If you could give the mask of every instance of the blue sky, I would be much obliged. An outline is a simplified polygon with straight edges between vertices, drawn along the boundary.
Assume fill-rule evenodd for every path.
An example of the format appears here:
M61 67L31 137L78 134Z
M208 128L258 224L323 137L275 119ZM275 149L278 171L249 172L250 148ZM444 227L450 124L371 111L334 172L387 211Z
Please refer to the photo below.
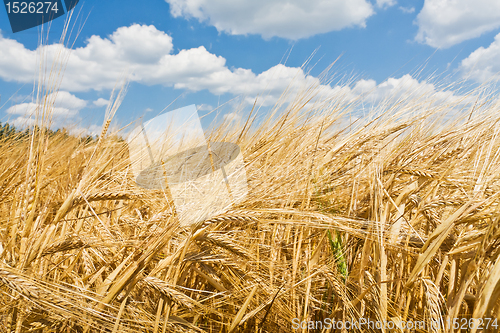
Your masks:
M67 59L67 66L54 109L54 126L68 126L97 132L103 119L106 102L115 83L127 73L130 82L126 97L116 115L117 121L122 125L141 117L152 118L164 109L170 110L195 103L203 115L224 104L219 113L231 120L231 112L239 106L249 108L257 96L261 96L257 102L267 107L274 104L284 89L291 86L293 92L316 81L321 72L340 56L331 71L332 81L325 85L326 92L334 92L338 85L350 83L343 91L353 96L371 90L374 102L402 87L438 93L440 85L465 79L474 84L482 84L500 71L500 2L496 0L290 0L286 1L268 0L146 0L141 2L125 0L87 1L78 3L71 22L82 31L75 40L75 33L69 40L75 44ZM29 111L33 106L33 82L37 60L40 27L13 34L3 7L0 14L0 119L20 126L29 121ZM44 50L48 60L56 53L54 44L59 40L66 15L52 22ZM313 57L305 67L301 67L314 52Z

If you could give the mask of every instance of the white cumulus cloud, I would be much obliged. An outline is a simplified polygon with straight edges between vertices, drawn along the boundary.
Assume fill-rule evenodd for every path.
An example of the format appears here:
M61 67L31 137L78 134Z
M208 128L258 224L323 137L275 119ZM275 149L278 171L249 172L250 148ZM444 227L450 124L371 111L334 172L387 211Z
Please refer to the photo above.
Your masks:
M376 0L376 3L377 7L382 8L387 8L393 6L397 4L397 1L395 0Z
M100 98L94 101L93 102L94 105L98 107L108 106L107 105L109 104L109 100L107 100L103 98Z
M433 102L440 102L457 103L465 97L456 95L451 90L445 91L435 85L425 80L420 81L409 74L406 74L399 78L389 78L385 81L377 85L374 80L361 80L357 81L352 89L353 94L357 96L362 95L365 102L376 104L386 101L390 102L397 102L398 100L417 101L427 100Z
M32 102L22 103L11 106L6 111L6 113L17 117L11 121L15 126L24 126L33 124L34 120L34 116L37 111L41 112L45 109L50 108L52 115L53 123L56 125L61 125L67 121L75 118L78 114L80 110L87 106L87 102L66 91L58 91L60 92L50 94L45 97L45 101L50 101L54 103L50 106L46 106Z
M213 110L213 107L211 105L205 104L200 104L202 105L197 105L196 107L198 111L209 111Z
M224 114L223 119L228 122L235 122L241 119L240 115L239 115L235 113L226 113L228 114Z
M500 28L500 1L496 0L425 0L424 5L415 22L419 25L416 40L434 47L446 48L470 39L478 37L484 33Z
M415 7L406 7L400 6L399 9L400 10L404 13L406 14L410 14L415 12Z
M106 38L93 36L88 39L85 46L73 50L68 58L61 85L62 89L73 92L95 90L108 90L113 88L118 80L127 74L130 81L150 85L158 84L191 91L207 90L217 95L226 94L253 96L265 93L266 103L271 104L278 99L282 92L288 88L295 92L310 84L319 84L319 80L305 73L301 68L284 66L280 64L258 74L249 69L239 68L227 68L226 59L209 52L202 46L195 48L181 50L176 54L172 54L172 37L152 26L134 24L129 27L122 27ZM41 50L29 50L17 41L0 36L0 78L9 81L15 81L27 83L32 82L36 68L37 54ZM60 46L47 45L43 51L49 60L60 51ZM93 105L104 105L104 99L98 99ZM20 57L24 61L17 61Z
M474 51L466 58L462 60L460 67L464 75L479 82L484 82L490 79L494 76L500 74L500 33L496 35L494 40L487 48L481 47Z
M88 127L81 127L77 125L73 124L70 124L73 126L69 126L68 130L71 135L80 136L85 136L89 135L94 137L99 135L100 134L102 130L102 126L96 125L91 125Z
M68 117L76 117L79 110L88 104L69 93L71 92L112 89L120 78L127 72L131 81L149 85L159 84L189 91L207 90L215 95L230 94L243 97L247 103L253 104L258 95L258 105L273 106L286 91L285 101L289 101L298 96L303 98L311 86L319 88L313 101L323 98L340 98L348 101L368 92L367 101L380 101L390 95L401 94L403 90L439 93L434 86L414 79L409 75L398 79L392 78L378 85L372 80L360 80L353 87L323 84L318 78L308 74L301 67L290 67L279 64L259 73L243 68L228 68L225 58L208 52L203 46L173 53L172 37L152 26L134 24L129 27L122 27L106 38L95 36L89 38L85 46L76 49L70 54L62 82L62 90L58 96L53 115ZM17 41L0 36L0 79L31 83L36 67L37 54L41 50L29 50ZM37 107L32 103L24 103L9 108L8 113L25 117ZM48 59L61 49L55 45L48 45L44 51ZM108 102L101 98L90 103L96 106L104 106ZM199 106L208 110L208 106Z
M165 0L169 3L171 14L175 17L193 18L213 26L219 31L235 35L244 34L258 34L266 38L275 36L294 40L309 37L316 34L339 30L347 27L356 26L365 27L366 19L374 13L373 7L369 1L363 0L291 0L287 1L273 0ZM395 0L377 0L377 5L387 6L393 4Z

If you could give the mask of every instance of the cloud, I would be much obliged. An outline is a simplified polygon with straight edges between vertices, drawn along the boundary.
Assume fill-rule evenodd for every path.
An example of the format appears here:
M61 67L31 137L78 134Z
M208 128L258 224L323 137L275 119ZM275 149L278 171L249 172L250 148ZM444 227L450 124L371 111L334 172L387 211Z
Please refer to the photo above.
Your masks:
M238 114L234 113L227 113L229 114L224 114L223 119L227 122L235 122L242 118Z
M387 8L393 6L397 4L397 1L395 0L376 0L376 3L377 7L382 8Z
M98 107L108 106L107 105L109 104L109 100L107 100L103 98L100 98L94 101L93 102L94 105Z
M406 7L400 6L399 8L402 12L406 14L410 14L415 12L415 7Z
M420 81L408 74L398 78L389 78L385 81L377 85L374 80L361 80L357 81L352 89L352 93L356 96L362 96L364 102L375 105L381 103L388 102L388 103L406 100L407 101L414 101L419 103L426 100L435 103L457 103L470 100L462 96L455 95L452 91L445 91L441 89L434 84L424 80Z
M177 65L169 55L173 48L172 37L152 26L134 24L128 27L120 27L106 39L95 35L88 39L85 46L71 50L64 73L61 86L67 91L80 91L112 89L118 79L128 72L132 81L143 81L150 82L156 76L154 71L162 68L165 75L165 68ZM36 72L38 56L42 50L32 50L25 48L23 44L11 39L5 38L0 34L0 77L7 81L32 82ZM55 59L69 49L61 50L61 45L53 44L43 46L43 54L48 59ZM172 58L183 61L184 56ZM190 52L191 57L196 56L195 52Z
M279 64L259 74L254 73L249 69L239 68L229 69L226 65L226 59L209 52L202 46L195 48L181 50L176 54L171 54L173 46L171 37L152 26L134 24L129 27L121 27L106 39L95 35L89 38L84 47L77 48L70 53L61 84L62 89L73 92L95 90L111 90L126 71L130 81L150 85L158 84L191 91L207 90L216 95L226 94L245 95L252 99L259 94L265 93L265 102L270 105L277 100L284 90L297 91L311 84L319 84L319 80L307 74L299 67L289 67ZM0 77L7 81L32 82L36 67L37 55L41 50L29 50L20 43L0 36ZM60 45L46 45L43 51L49 60L61 52ZM105 103L99 99L96 103ZM25 59L18 62L18 58ZM137 47L131 47L136 43Z
M416 20L418 27L418 32L416 36L416 40L434 47L447 48L467 40L478 37L484 33L494 30L500 27L500 1L496 0L477 0L473 1L467 0L425 0L424 5Z
M367 18L374 14L373 6L367 0L293 0L289 1L271 0L257 0L253 1L237 0L165 0L169 3L171 14L175 17L193 18L213 26L219 31L234 35L258 34L267 39L275 36L294 40L309 37L321 33L340 30L344 28L355 26L365 27ZM377 4L385 4L395 2L392 0L377 0Z
M68 109L79 110L87 106L87 101L81 99L70 93L66 91L58 91L60 92L50 94L47 99L55 98L55 106L58 107L66 108Z
M500 33L496 35L494 40L487 48L481 47L474 51L466 58L462 60L460 67L461 70L464 75L479 82L484 82L490 79L494 76L500 74Z
M14 40L3 38L0 32L0 76L5 80L10 81L29 82L33 80L36 67L36 53L25 48L24 45Z
M13 120L8 122L17 128L21 128L22 129L27 127L32 126L36 123L35 119L27 117L19 116Z
M29 102L30 103L22 103L14 105L7 109L6 112L7 114L24 115L28 116L33 115L34 115L38 107L43 108L43 107L38 104ZM68 111L70 111L64 108L58 108L54 107L53 109L52 107L53 113L54 114L63 114Z
M373 91L376 87L377 86L376 81L371 79L369 80L362 79L357 81L353 89L353 91L357 94L361 95L362 94L368 94Z
M79 111L87 105L87 102L65 91L58 91L60 92L49 94L43 99L50 102L53 101L54 103L52 107L51 106L52 114L55 116L67 115L70 116L76 115ZM44 106L35 103L31 102L29 103L23 103L15 105L7 109L6 113L10 114L29 115L33 114L38 105L43 108Z
M74 119L78 114L80 110L87 106L87 102L66 91L58 91L60 92L50 94L45 97L45 101L53 102L53 104L50 108L52 115L53 124L59 126L71 119ZM12 121L15 126L25 127L24 126L32 125L34 121L33 117L37 110L42 111L46 106L32 102L28 102L26 103L22 103L9 107L6 111L7 114L18 116Z
M213 106L206 104L200 104L202 105L197 105L197 107L196 107L198 111L209 111L213 110Z
M424 82L419 82L408 75L398 79L392 78L378 85L372 80L360 80L352 86L333 86L322 83L319 79L308 74L300 67L289 67L282 64L276 65L261 73L254 73L251 69L237 68L227 68L225 58L208 52L203 46L179 51L176 55L172 53L173 46L171 37L152 26L134 24L129 27L122 27L106 38L95 36L89 38L85 46L76 49L70 54L62 82L63 93L61 91L54 113L67 116L76 116L79 110L85 106L86 102L77 98L68 92L95 90L112 89L127 68L131 81L149 85L159 84L193 92L207 90L216 95L230 94L243 97L248 104L253 104L258 95L258 104L265 106L274 105L281 97L286 103L297 97L302 98L310 92L311 87L316 88L314 100L334 98L350 101L363 94L369 93L366 97L367 101L380 101L390 94L398 94L406 88L410 91L421 90L435 93L435 87ZM0 36L0 77L6 80L15 80L21 82L32 82L35 69L37 50L31 51L18 42ZM25 115L37 106L24 103L9 109L10 114ZM43 50L49 59L60 49L58 45L49 45ZM105 100L101 98L91 103L94 105L104 105ZM133 48L134 42L139 44L138 50ZM209 106L200 105L200 107L208 110ZM25 62L16 61L17 58L25 59ZM32 67L27 67L26 63L31 63Z
M88 136L86 135L95 136L99 136L102 130L102 126L96 125L91 125L87 128L81 127L79 127L74 124L71 124L74 126L69 126L68 130L71 135L80 136Z

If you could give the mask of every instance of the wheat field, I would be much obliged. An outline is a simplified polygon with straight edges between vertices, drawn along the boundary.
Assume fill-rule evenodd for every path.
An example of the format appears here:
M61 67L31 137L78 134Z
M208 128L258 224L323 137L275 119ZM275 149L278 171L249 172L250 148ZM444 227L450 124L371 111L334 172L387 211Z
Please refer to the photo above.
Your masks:
M450 327L431 329L431 322L447 323L457 318L496 318L500 316L499 204L500 184L500 103L491 90L481 88L468 93L464 100L441 101L418 91L378 103L365 117L349 118L363 98L354 101L341 94L324 97L314 85L280 101L267 117L256 117L257 109L238 123L224 123L207 133L211 141L234 142L242 148L249 190L247 197L224 213L188 227L180 227L174 205L165 192L138 188L131 173L127 144L110 126L112 116L118 111L124 92L119 92L110 106L100 137L84 139L47 129L53 103L42 98L58 88L56 83L37 92L43 102L29 131L2 133L0 163L0 327L3 332L347 332L341 329L323 327L326 318L353 322L362 319L399 322L419 321L428 324L417 332L460 331ZM376 328L352 329L361 332L381 332ZM409 329L395 329L391 332L414 332Z

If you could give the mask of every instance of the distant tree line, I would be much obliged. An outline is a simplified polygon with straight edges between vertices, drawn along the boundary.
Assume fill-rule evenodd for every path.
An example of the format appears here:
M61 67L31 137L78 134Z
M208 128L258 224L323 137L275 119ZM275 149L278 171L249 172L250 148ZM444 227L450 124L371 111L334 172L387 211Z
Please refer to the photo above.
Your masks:
M40 130L39 126L36 126L24 129L25 130L18 129L14 126L7 123L3 124L0 121L0 140L7 140L12 139L21 140L29 137L30 133L34 131ZM67 138L71 136L68 131L64 128L60 128L56 130L49 129L45 129L48 133L49 137L60 136L63 138ZM94 136L88 135L79 137L80 140L87 143L95 140Z

